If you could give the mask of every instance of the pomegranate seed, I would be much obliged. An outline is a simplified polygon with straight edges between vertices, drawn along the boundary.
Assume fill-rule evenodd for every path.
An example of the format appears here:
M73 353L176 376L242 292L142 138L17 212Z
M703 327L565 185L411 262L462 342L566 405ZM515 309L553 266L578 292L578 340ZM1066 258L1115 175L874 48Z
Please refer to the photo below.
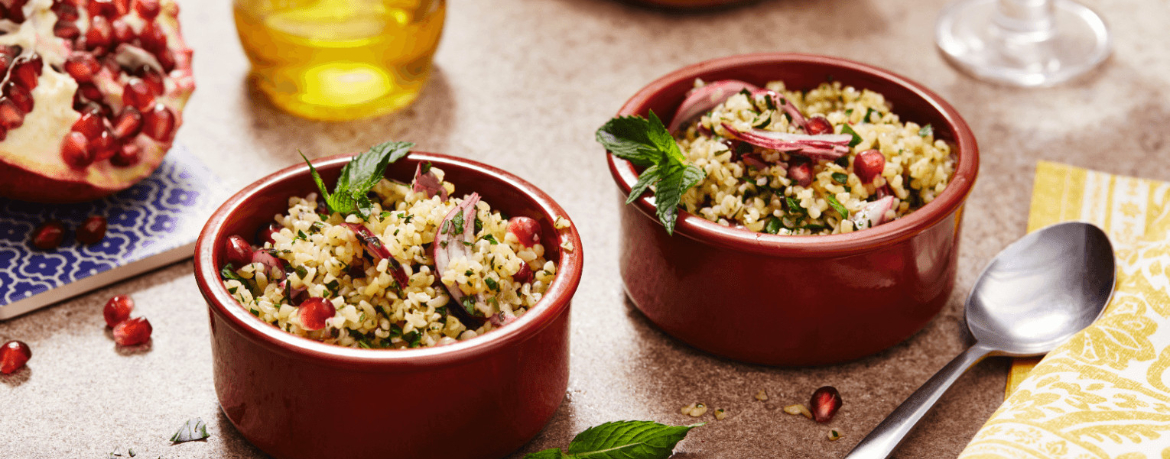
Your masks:
M539 224L532 218L519 216L510 219L507 229L508 232L514 234L523 246L530 247L539 242L539 239L541 230Z
M854 172L863 183L871 183L876 177L880 176L884 169L885 159L881 152L875 149L863 151L855 157L853 166Z
M105 16L106 17L115 17L117 14L117 9L112 0L90 0L87 6L90 16L95 17Z
M124 320L119 323L113 328L114 342L120 346L130 346L142 344L149 340L152 332L152 327L148 320L142 317L138 317Z
M237 268L241 268L251 263L253 252L252 248L241 236L234 235L229 237L225 244L225 256L229 264Z
M266 243L273 244L274 242L272 235L279 232L283 227L279 224L275 222L271 222L268 224L260 228L257 232L256 237L256 241L258 245L262 246Z
M167 49L162 52L156 54L156 57L166 73L170 73L176 66L176 59L174 54L171 50ZM189 55L186 62L190 63L190 58Z
M0 373L5 374L10 374L24 367L31 358L31 350L28 345L20 341L13 340L5 343L0 349Z
M139 38L142 48L156 55L167 49L167 38L163 30L158 26L156 22L152 21L146 23L141 30Z
M88 151L88 140L84 134L74 131L66 135L62 143L61 152L64 160L72 169L81 170L88 166L93 160Z
M115 156L120 146L112 133L103 126L103 128L98 137L90 140L89 144L90 152L94 162L102 161L110 159Z
M132 106L141 110L145 110L154 104L154 95L151 90L142 79L131 77L125 84L123 90L123 101L125 105Z
M9 130L20 127L23 123L25 113L9 98L4 97L0 99L0 125Z
M72 131L81 133L88 139L92 139L98 137L104 128L102 118L97 114L86 112L74 123L71 129Z
M68 2L55 2L52 7L52 11L57 15L58 20L58 24L65 23L70 23L77 20L80 16L76 6Z
M132 298L127 295L116 295L108 300L103 309L103 315L108 327L113 328L129 318L135 304Z
M165 90L164 76L156 69L150 66L143 66L140 72L143 80L156 96L164 94Z
M114 41L117 43L129 43L135 38L136 38L133 30L126 22L120 19L112 21L111 25L113 34Z
M111 163L116 166L125 167L133 165L137 163L139 159L139 153L140 149L137 145L130 143L125 143L111 160Z
M29 91L9 80L3 87L3 94L15 103L23 112L28 113L32 111L35 105L35 102Z
M27 2L24 0L15 0L7 9L7 19L19 24L26 20L23 10L23 5Z
M802 187L808 187L812 182L811 168L808 162L795 163L795 162L790 165L787 171L787 177Z
M122 140L135 136L139 133L142 127L143 117L139 110L131 106L125 106L113 123L113 134L117 139Z
M63 65L64 70L77 81L80 83L92 81L94 77L101 69L101 65L93 55L92 53L75 51L70 54Z
M0 127L0 141L6 140L7 130L1 126Z
M53 250L60 246L64 238L65 230L64 224L57 220L49 220L34 229L32 236L32 243L34 247L43 250Z
M824 116L813 116L807 120L806 128L806 132L811 135L824 134L831 134L835 131L832 125Z
M115 0L114 2L117 12L117 16L122 16L128 13L131 8L130 4L132 0Z
M160 11L160 5L158 0L137 0L135 7L136 10L141 17L149 21L157 17Z
M0 66L6 72L11 66L17 58L22 50L19 46L0 46ZM2 8L2 4L0 4L0 8Z
M520 268L517 273L513 275L513 281L521 283L527 283L532 281L533 277L533 273L531 269L527 263L522 262Z
M62 20L56 23L54 27L54 36L71 41L75 40L80 36L81 32L78 26L73 22L69 22Z
M810 402L811 410L816 422L821 423L829 422L833 417L842 405L842 400L837 390L831 386L824 386L816 390L812 395Z
M107 223L105 217L94 215L87 218L76 231L76 240L84 244L91 245L100 242L104 237L107 230Z
M109 20L102 16L95 16L90 17L90 25L89 29L86 33L86 49L93 50L100 48L108 50L111 46L113 38L113 30ZM90 2L91 10L94 3Z
M334 305L329 301L322 298L313 297L305 300L299 307L299 315L302 328L311 331L318 330L324 327L326 319L333 317L336 313Z
M153 109L144 113L143 132L150 137L162 141L169 141L174 129L175 121L174 114L167 107L158 102Z
M91 83L81 83L78 88L78 93L88 101L100 103L102 101L103 97L101 90ZM99 105L99 112L101 111Z
M33 54L30 56L17 58L14 62L10 77L19 84L31 92L37 86L39 77L42 73L43 69L43 62L39 54Z

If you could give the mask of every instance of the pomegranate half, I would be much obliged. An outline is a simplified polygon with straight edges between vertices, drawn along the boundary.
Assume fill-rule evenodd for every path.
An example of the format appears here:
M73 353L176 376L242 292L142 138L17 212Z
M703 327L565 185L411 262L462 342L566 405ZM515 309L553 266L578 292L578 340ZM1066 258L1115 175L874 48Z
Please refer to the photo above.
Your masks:
M172 0L0 0L0 196L35 202L80 202L100 198L131 186L152 173L160 165L180 124L182 109L195 87L191 67L192 52L181 37L177 16L179 8Z

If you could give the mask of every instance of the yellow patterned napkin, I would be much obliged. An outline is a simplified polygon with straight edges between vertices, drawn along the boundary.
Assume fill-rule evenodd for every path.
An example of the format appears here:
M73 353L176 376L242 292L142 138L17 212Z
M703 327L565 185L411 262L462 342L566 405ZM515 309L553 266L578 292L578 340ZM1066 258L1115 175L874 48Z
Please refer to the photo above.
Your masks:
M1109 234L1118 259L1117 285L1112 301L1098 321L1040 360L1021 361L1013 365L1006 400L961 454L960 459L1021 458L1055 458L1170 459L1170 184L1096 172L1043 161L1037 167L1029 220L1029 232L1062 221L1079 220L1097 224Z

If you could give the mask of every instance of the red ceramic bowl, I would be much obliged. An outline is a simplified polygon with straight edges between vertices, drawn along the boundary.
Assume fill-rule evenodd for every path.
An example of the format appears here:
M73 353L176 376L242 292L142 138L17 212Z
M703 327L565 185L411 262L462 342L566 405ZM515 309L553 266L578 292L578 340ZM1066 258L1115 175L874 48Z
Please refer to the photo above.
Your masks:
M948 300L955 279L962 208L978 172L978 150L972 131L952 107L927 88L885 70L837 58L794 54L754 54L715 59L686 67L657 80L638 92L621 108L619 115L647 115L651 109L668 123L696 77L708 81L738 79L760 85L773 80L783 80L789 88L808 90L829 79L883 93L901 119L934 126L935 135L952 143L957 157L956 172L947 189L929 204L903 218L872 229L846 234L822 236L784 236L756 233L722 226L681 211L673 237L668 235L657 220L651 200L646 196L629 205L620 205L621 233L620 270L628 296L651 321L669 334L701 350L740 361L777 365L811 365L841 362L874 353L900 342L924 326ZM630 162L608 155L609 166L624 201L639 173Z
M544 193L518 177L486 165L446 155L415 152L388 167L386 176L409 182L419 161L427 161L444 170L460 194L478 191L497 211L536 218L540 223L547 258L557 263L558 275L541 302L513 324L476 338L441 347L400 350L354 349L321 343L281 331L250 314L227 293L217 273L224 263L223 243L230 235L251 235L276 214L286 211L288 197L317 191L305 164L288 167L245 188L222 205L205 226L195 248L195 276L209 309L215 387L223 412L242 435L258 447L276 458L498 458L521 447L541 430L562 401L568 382L570 301L579 284L582 266L581 240L575 229L553 230L553 219L567 214ZM351 155L340 155L313 161L326 183L333 184ZM573 250L561 250L560 245L567 242Z
M725 7L757 1L760 0L625 0L629 2L645 4L654 7L672 10L682 10L711 9Z

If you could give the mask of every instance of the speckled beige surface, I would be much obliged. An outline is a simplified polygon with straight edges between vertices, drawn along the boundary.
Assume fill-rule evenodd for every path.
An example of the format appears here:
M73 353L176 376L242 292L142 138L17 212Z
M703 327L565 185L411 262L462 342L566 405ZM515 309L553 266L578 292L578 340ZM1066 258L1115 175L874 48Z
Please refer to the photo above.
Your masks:
M1034 164L1040 159L1170 181L1170 57L1165 50L1170 3L1130 0L1088 2L1103 11L1115 34L1115 54L1102 69L1074 83L1053 89L1021 90L993 87L958 74L936 54L932 40L934 19L945 2L890 0L775 0L704 14L669 14L605 0L452 0L433 80L415 105L399 114L361 122L334 124L306 121L280 113L250 89L245 79L248 65L236 39L229 0L180 0L186 37L195 50L197 89L178 137L234 189L297 160L296 148L313 157L360 149L388 138L416 141L422 149L462 155L510 170L541 187L570 212L582 235L588 262L573 308L571 379L565 401L546 429L519 453L566 445L575 433L597 423L622 419L650 419L670 423L692 422L678 408L697 401L728 409L729 416L697 430L679 446L679 458L842 457L873 426L964 346L961 302L985 261L1024 232ZM941 315L908 341L875 356L844 365L797 370L733 364L680 345L653 328L624 298L617 269L615 189L592 133L636 90L667 71L708 58L758 51L794 51L842 56L887 68L927 85L955 105L974 129L982 149L981 175L966 209L957 290ZM262 457L219 412L212 381L207 315L187 261L0 324L0 340L21 339L34 349L29 369L0 379L0 458L102 457L118 448L134 448L140 457L195 458ZM992 358L961 378L896 454L897 458L954 457L1001 401L1007 362ZM116 349L99 313L107 297L128 292L155 327L150 348L126 354ZM840 441L826 441L827 427L781 412L783 405L804 401L820 385L836 385L846 403L831 425L844 433ZM207 420L212 435L207 441L171 446L166 438L193 415ZM763 387L771 398L763 403L752 398Z

